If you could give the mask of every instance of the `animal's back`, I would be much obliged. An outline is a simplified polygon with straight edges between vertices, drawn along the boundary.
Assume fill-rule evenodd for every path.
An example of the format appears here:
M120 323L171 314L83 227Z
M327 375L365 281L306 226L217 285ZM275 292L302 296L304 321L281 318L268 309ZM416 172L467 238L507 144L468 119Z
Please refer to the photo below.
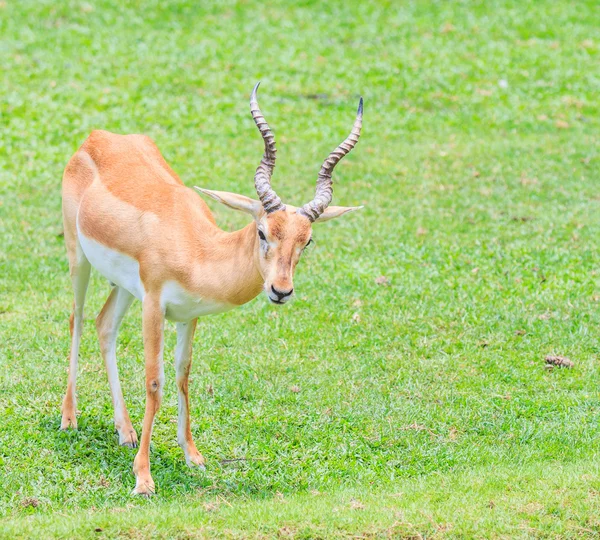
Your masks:
M71 263L76 254L78 232L138 260L145 248L152 247L152 252L162 256L165 249L173 249L175 243L190 241L186 234L178 234L176 239L167 238L171 231L189 231L189 227L180 227L180 222L195 220L207 220L214 224L214 218L203 201L185 186L166 162L151 138L141 135L119 135L104 131L93 131L68 163L63 178L63 211L65 238Z
M168 186L183 186L181 180L165 161L156 145L149 137L142 135L120 135L101 130L96 130L91 133L68 163L63 178L63 200L78 207L84 193L95 178L99 178L104 186L117 197L137 206L137 201L143 199L143 195L151 190L157 190L168 193Z

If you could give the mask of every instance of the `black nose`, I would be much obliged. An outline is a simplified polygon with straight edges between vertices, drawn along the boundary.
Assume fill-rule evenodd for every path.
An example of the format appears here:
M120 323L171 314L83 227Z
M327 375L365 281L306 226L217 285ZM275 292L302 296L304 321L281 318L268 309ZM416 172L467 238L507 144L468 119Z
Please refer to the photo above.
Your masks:
M293 287L291 290L284 292L282 292L274 288L274 286L271 286L271 289L274 294L279 298L277 299L281 299L285 297L290 296L293 292Z

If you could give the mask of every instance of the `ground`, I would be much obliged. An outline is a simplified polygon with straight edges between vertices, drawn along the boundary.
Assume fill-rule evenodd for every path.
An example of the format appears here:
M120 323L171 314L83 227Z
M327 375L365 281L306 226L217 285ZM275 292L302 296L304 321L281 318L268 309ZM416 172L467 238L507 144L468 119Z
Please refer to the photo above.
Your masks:
M600 535L599 385L600 285L600 223L599 154L600 13L596 1L394 2L198 2L0 1L0 209L2 249L0 256L0 537L331 537L335 536L478 537L592 537ZM92 322L110 288L97 274L90 285L80 363L78 431L59 432L61 398L65 390L71 293L61 229L60 185L63 166L93 128L151 135L186 184L253 195L252 177L263 147L249 113L248 94L261 79L261 104L280 145L273 183L284 200L296 206L310 200L320 163L351 128L359 95L365 99L363 138L336 171L334 204L366 206L361 211L315 227L315 243L297 267L295 302L279 309L262 297L235 311L201 320L196 338L191 393L194 437L209 464L205 473L188 469L176 441L176 393L172 363L174 327L167 325L167 387L152 442L152 470L159 494L150 500L131 498L133 450L116 445L108 386ZM140 431L144 396L139 303L124 321L118 353L125 395L135 427ZM228 229L244 226L247 218L213 205L218 222ZM573 368L544 369L548 354L570 357Z

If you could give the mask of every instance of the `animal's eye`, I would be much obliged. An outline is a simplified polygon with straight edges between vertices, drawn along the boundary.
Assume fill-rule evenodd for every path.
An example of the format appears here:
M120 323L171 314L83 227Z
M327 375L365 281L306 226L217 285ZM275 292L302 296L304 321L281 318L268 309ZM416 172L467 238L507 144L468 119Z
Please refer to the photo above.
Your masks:
M312 245L313 241L312 236L307 243L305 247L308 247L311 243Z
M266 241L266 237L262 230L259 229L258 231L258 235L261 240Z

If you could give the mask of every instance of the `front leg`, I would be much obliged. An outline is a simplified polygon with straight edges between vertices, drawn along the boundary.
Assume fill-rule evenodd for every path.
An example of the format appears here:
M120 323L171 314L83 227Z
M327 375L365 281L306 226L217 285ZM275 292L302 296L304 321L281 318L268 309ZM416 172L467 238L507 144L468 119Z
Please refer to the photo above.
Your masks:
M193 440L190 424L189 403L188 382L191 365L193 337L197 323L197 319L187 323L177 323L177 345L175 355L176 379L178 390L178 442L183 450L187 463L190 467L197 466L205 469L205 458L199 453Z
M144 353L145 359L146 389L146 403L140 447L135 459L133 470L136 477L136 484L133 494L150 496L156 491L150 472L149 452L154 418L161 404L164 382L163 350L164 330L164 311L161 307L159 294L153 295L147 294L143 300L142 317Z

